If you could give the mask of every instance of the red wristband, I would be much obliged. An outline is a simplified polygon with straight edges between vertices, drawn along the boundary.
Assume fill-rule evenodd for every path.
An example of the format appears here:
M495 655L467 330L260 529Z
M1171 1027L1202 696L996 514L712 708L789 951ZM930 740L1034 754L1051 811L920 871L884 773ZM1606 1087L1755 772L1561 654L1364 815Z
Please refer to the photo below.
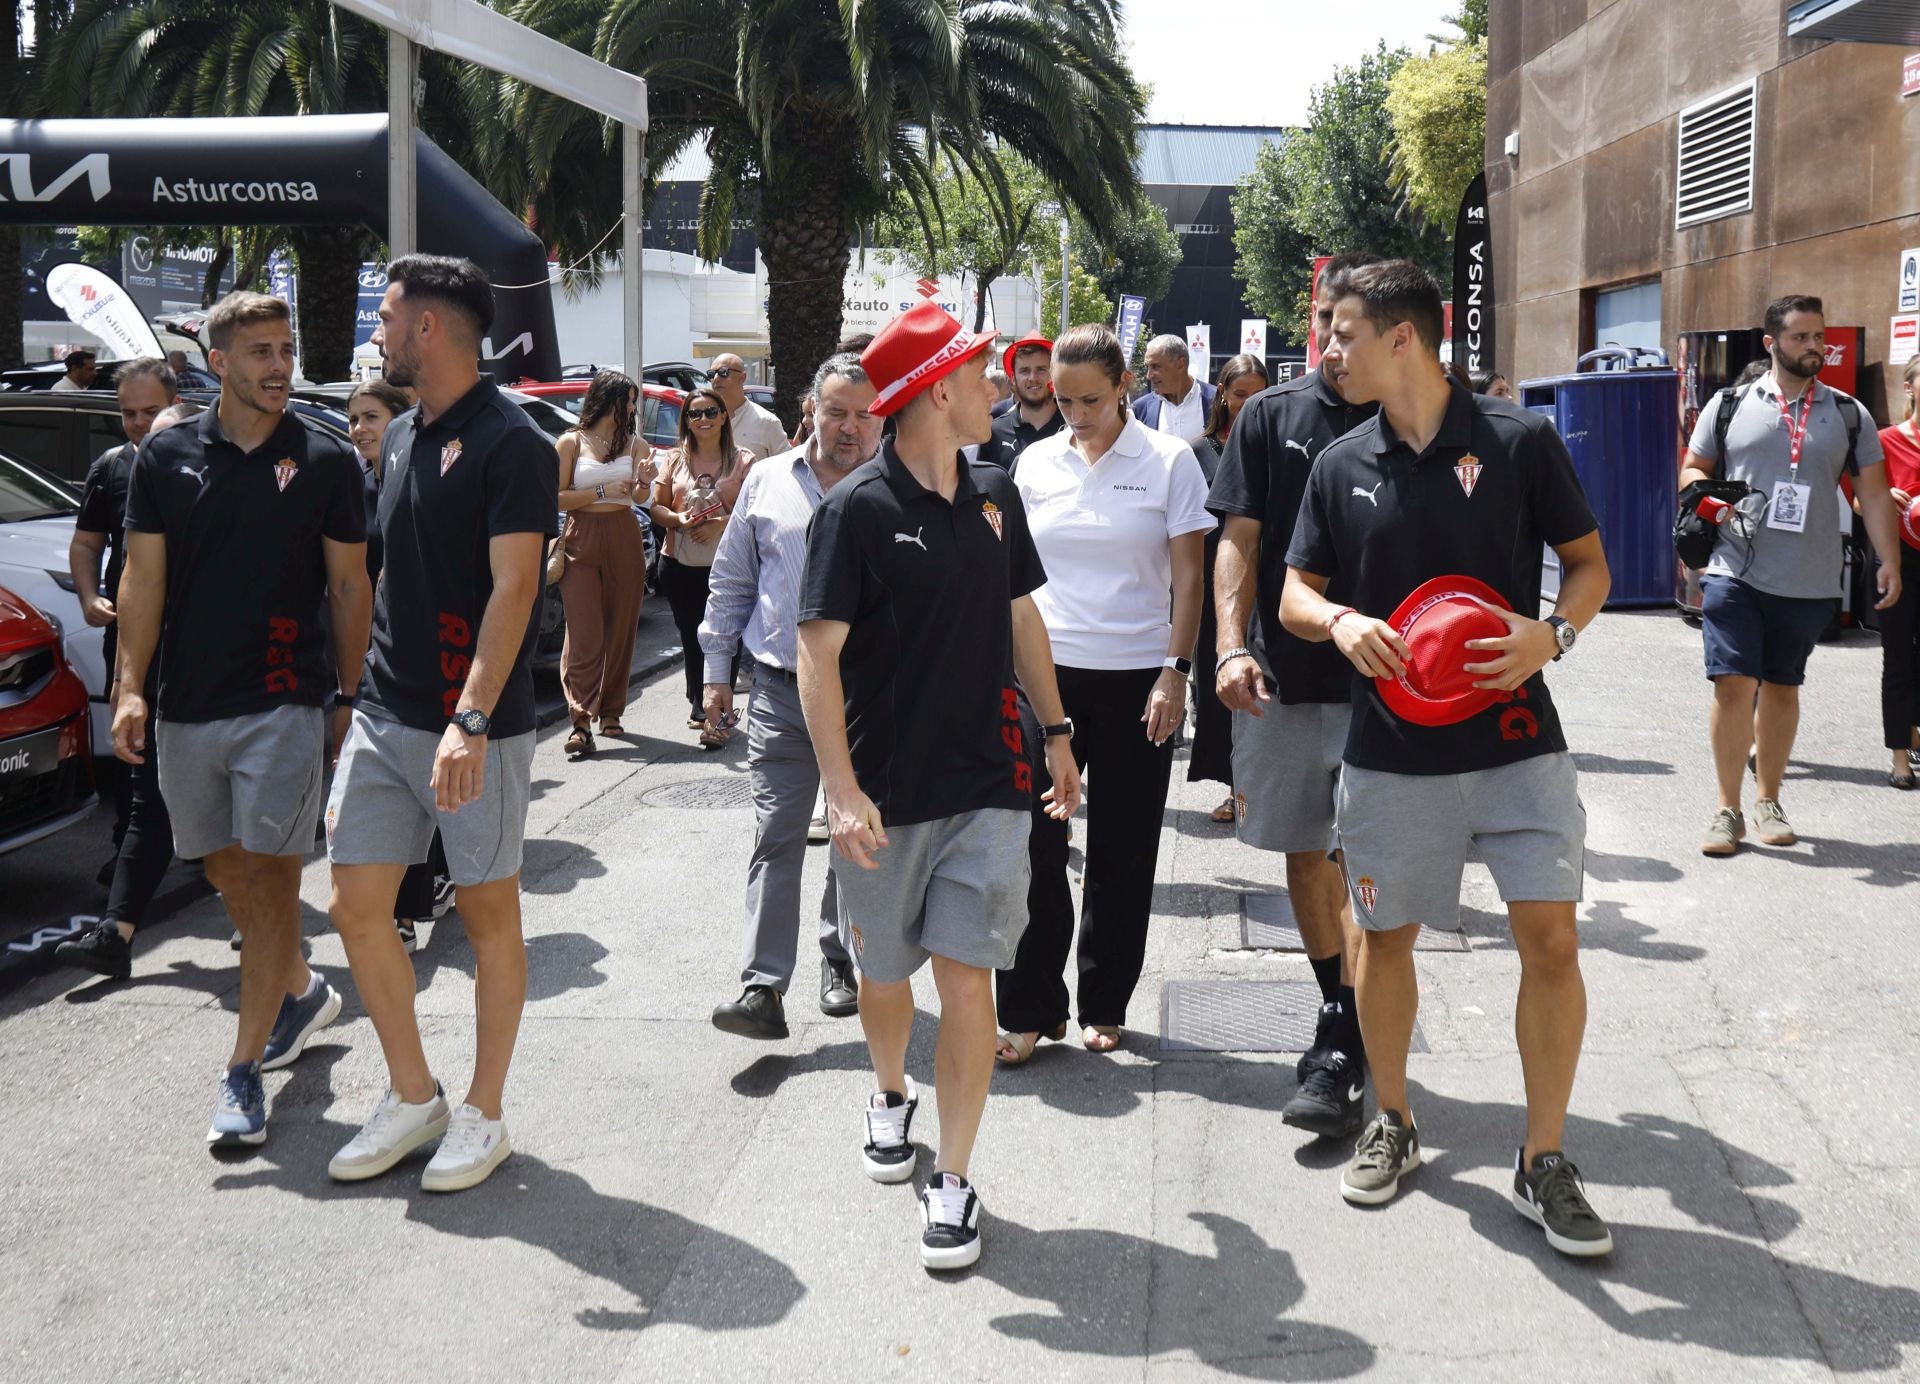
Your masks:
M1342 607L1327 618L1324 625L1330 638L1335 624L1347 615L1358 613L1353 607Z

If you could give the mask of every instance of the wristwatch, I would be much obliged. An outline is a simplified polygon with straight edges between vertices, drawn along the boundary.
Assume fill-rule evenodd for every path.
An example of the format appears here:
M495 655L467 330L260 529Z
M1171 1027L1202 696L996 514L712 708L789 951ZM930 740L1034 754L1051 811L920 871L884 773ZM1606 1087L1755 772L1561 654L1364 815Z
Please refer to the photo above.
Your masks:
M453 714L451 721L470 737L486 737L490 731L490 719L487 714L477 709L471 709Z
M1163 663L1164 668L1174 671L1184 678L1190 678L1193 666L1191 660L1177 656L1168 656Z
M336 692L334 699L334 704L337 709L350 709L357 706L357 694L341 692Z
M1552 628L1558 649L1552 661L1558 661L1575 646L1578 636L1578 630L1566 619L1557 615L1547 617L1545 623Z
M1071 740L1075 732L1074 724L1071 718L1067 718L1060 723L1052 725L1041 725L1040 730L1044 738L1049 739L1063 736Z

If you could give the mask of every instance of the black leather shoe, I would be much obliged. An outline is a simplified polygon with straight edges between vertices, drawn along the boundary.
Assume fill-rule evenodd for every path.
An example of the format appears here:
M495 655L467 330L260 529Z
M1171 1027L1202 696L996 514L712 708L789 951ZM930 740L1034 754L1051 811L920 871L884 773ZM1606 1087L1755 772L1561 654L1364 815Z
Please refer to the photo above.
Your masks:
M748 1038L771 1040L785 1039L790 1035L780 995L768 986L748 986L738 1000L717 1006L712 1015L712 1023L721 1031Z
M857 982L853 965L849 962L839 962L823 957L821 962L820 1003L821 1012L828 1017L848 1017L858 1013Z

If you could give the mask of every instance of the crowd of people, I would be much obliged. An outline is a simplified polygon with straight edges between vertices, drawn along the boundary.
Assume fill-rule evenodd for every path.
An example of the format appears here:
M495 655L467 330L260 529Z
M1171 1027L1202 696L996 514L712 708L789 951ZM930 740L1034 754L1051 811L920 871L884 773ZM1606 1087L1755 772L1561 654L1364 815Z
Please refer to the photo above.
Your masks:
M1417 265L1353 251L1327 264L1312 302L1319 367L1276 383L1253 355L1200 379L1180 337L1149 340L1141 395L1115 332L1096 323L1006 346L923 303L820 364L795 438L747 397L737 357L686 398L676 447L653 451L637 433L637 383L602 371L556 446L476 370L492 292L473 264L419 255L395 261L379 314L383 375L348 398L351 449L287 412L293 350L284 304L232 294L207 319L219 403L186 418L164 362L134 362L116 380L128 442L94 464L73 553L86 618L111 631L115 748L126 764L107 919L61 953L106 975L128 975L131 941L171 855L203 860L242 941L239 1030L216 1090L209 1142L256 1145L267 1137L263 1072L291 1063L343 1005L298 945L300 864L324 809L334 923L388 1066L389 1091L328 1167L334 1179L374 1178L433 1143L421 1185L445 1192L479 1184L510 1154L503 1098L527 985L518 886L535 736L530 662L542 582L559 582L568 625L562 675L575 759L621 726L647 559L636 504L665 537L659 578L684 646L687 726L715 749L735 730L741 676L755 829L745 882L739 996L714 1008L714 1027L750 1039L786 1038L809 837L830 835L833 859L817 913L820 1012L861 1019L874 1074L862 1099L861 1164L880 1183L912 1179L919 1091L905 1069L916 971L930 964L940 1006L935 1066L940 1145L920 1195L922 1264L952 1270L980 1257L983 1206L968 1173L995 1065L1020 1065L1075 1024L1088 1051L1119 1048L1143 965L1176 738L1195 707L1189 776L1227 786L1215 816L1255 850L1277 854L1322 1007L1281 1120L1313 1136L1355 1140L1338 1189L1356 1204L1386 1203L1422 1158L1405 1069L1419 999L1412 954L1420 926L1456 927L1465 859L1477 852L1505 900L1521 971L1515 1032L1526 1084L1511 1200L1560 1253L1591 1257L1613 1246L1562 1140L1587 1015L1575 913L1584 891L1585 810L1544 669L1572 653L1609 594L1606 551L1566 449L1547 417L1517 407L1499 375L1463 380L1442 365L1440 290ZM1794 841L1779 799L1807 658L1833 612L1842 481L1874 544L1892 786L1911 789L1920 748L1919 362L1905 370L1903 421L1876 433L1853 400L1820 384L1821 303L1791 296L1767 310L1767 369L1700 416L1681 482L1737 487L1706 567L1703 624L1721 802L1701 849L1729 855L1745 834L1741 790L1753 750L1760 842ZM426 1061L413 1011L412 928L452 892L476 958L474 1072L457 1107ZM1068 846L1088 773L1101 781L1086 814L1077 927ZM1539 619L1543 546L1562 568L1553 613Z

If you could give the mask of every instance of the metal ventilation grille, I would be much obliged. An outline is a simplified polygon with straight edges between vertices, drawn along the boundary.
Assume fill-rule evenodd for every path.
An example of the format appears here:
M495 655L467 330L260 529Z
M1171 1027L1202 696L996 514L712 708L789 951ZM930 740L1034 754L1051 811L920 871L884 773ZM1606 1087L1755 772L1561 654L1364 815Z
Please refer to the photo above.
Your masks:
M1750 211L1753 205L1757 81L1751 81L1683 110L1679 117L1676 228Z

